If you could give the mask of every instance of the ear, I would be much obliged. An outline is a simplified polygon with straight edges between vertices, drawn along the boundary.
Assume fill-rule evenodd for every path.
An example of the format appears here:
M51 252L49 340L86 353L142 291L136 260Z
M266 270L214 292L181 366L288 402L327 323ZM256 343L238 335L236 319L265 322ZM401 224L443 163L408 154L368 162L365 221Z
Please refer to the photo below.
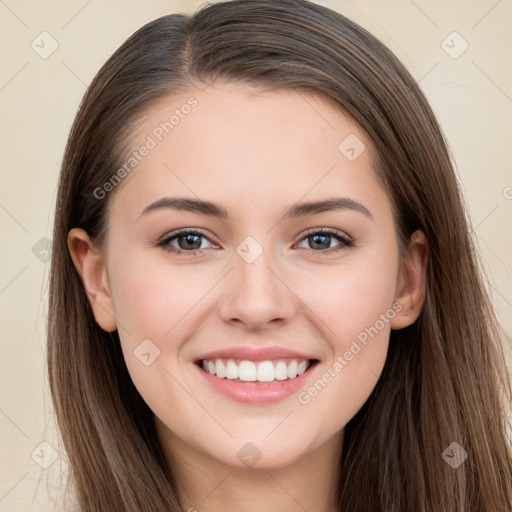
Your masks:
M400 329L411 325L418 317L424 304L426 287L426 273L428 258L428 243L425 234L420 230L416 230L412 236L398 276L395 298L395 302L401 303L401 308L392 320L390 324L392 329Z
M69 231L67 241L69 250L74 264L82 280L87 295L91 303L94 316L97 322L102 329L108 332L115 331L117 327L114 307L111 295L106 268L103 258L90 239L86 231L80 228L74 228Z

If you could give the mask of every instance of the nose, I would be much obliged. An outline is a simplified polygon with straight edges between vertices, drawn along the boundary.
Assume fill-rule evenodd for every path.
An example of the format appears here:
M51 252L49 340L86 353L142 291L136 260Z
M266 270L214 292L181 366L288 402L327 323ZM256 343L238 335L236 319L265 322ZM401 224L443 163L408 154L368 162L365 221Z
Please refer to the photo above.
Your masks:
M236 324L244 324L247 328L255 331L265 329L267 325L285 323L295 314L298 300L292 290L290 278L285 270L276 262L276 258L271 258L271 251L264 250L255 261L249 263L237 254L234 255L234 269L229 273L228 282L224 290L220 308L220 315L224 321Z

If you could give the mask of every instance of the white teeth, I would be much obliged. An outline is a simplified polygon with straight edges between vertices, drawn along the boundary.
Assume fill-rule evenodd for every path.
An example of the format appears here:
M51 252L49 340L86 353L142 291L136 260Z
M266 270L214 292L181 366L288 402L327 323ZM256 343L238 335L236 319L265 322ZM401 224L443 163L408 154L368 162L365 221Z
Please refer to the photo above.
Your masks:
M298 366L297 373L298 375L302 375L306 370L309 365L308 361L302 361Z
M239 370L238 365L231 359L227 361L227 365L226 378L229 379L237 379L239 374Z
M226 375L226 367L223 362L222 360L218 359L217 361L216 359L215 368L217 377L222 378L224 378Z
M293 378L297 376L297 369L298 365L297 360L294 360L288 365L287 370L287 374L288 378Z
M253 381L264 382L281 381L295 378L303 374L310 365L310 361L293 359L285 361L281 360L275 361L268 360L259 362L255 362L247 360L241 360L238 365L233 359L224 360L220 359L203 360L202 365L203 369L213 375L215 375L219 378L224 378L232 380L239 379L242 381L255 382Z
M275 379L278 380L286 380L288 377L287 372L287 368L286 364L282 361L280 361L276 364L275 369Z
M258 381L263 382L270 382L274 380L274 367L271 361L264 361L259 364L257 372L257 377Z
M253 362L249 361L242 361L238 366L239 379L245 381L257 381L257 371L256 366Z

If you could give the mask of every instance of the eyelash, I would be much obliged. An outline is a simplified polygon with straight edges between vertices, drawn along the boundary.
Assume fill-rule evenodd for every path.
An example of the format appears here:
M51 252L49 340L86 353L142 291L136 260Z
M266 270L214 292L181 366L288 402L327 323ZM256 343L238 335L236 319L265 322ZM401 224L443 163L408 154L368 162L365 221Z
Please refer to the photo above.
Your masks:
M155 244L159 247L162 247L165 251L179 255L193 256L202 252L202 250L188 251L174 248L168 244L173 240L191 234L202 236L212 243L214 243L205 233L198 229L185 229L172 233L163 239ZM300 242L309 237L316 234L329 235L333 237L341 243L338 246L324 250L317 251L310 249L314 253L324 254L329 253L330 254L341 250L345 248L349 248L354 246L354 242L342 235L337 230L329 228L319 228L306 232L305 235L298 241Z

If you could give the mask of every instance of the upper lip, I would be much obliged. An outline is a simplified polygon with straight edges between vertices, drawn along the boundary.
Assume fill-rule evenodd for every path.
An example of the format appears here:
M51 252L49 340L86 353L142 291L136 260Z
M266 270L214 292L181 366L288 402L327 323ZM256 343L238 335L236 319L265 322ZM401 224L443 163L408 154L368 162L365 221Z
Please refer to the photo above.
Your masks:
M254 361L275 360L283 358L294 358L304 360L309 360L316 359L314 356L302 353L282 347L276 346L257 348L246 346L238 346L209 352L194 359L194 363L204 360L214 359L218 358L248 360Z

